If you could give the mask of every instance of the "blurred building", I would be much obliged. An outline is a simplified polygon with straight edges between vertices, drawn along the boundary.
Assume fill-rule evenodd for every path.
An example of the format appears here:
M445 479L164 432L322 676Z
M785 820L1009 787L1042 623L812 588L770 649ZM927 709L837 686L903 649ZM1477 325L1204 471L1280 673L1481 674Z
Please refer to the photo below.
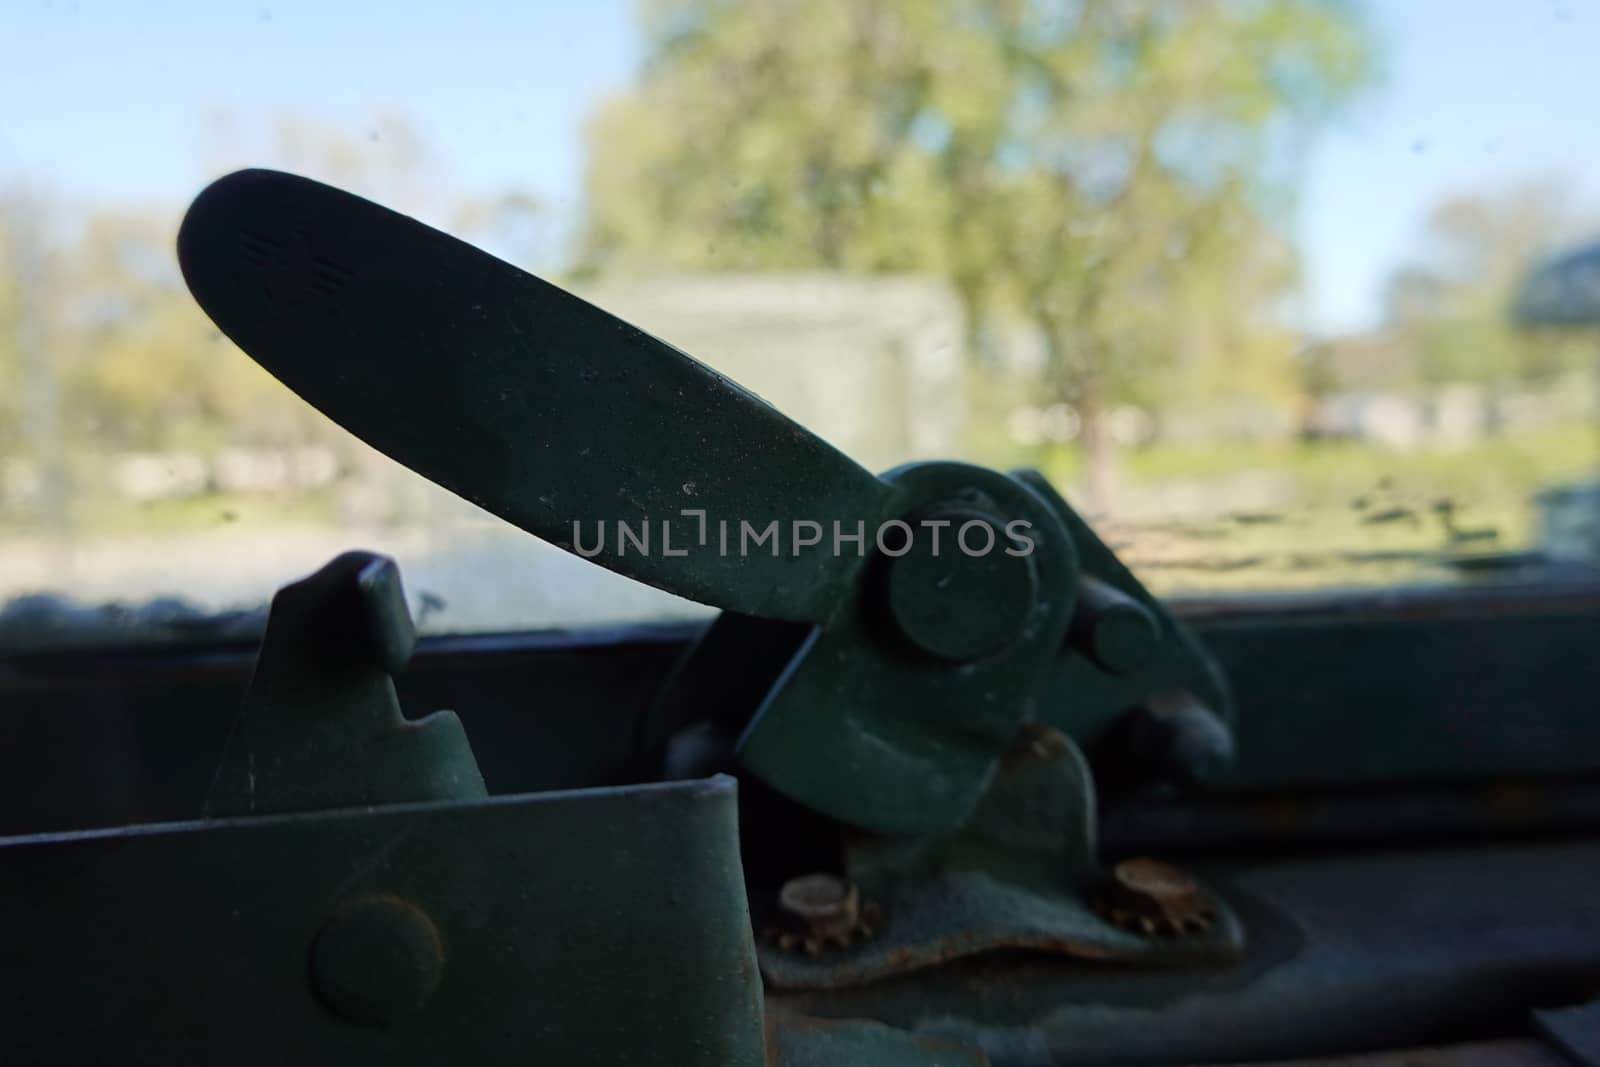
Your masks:
M921 279L812 274L745 276L709 275L607 281L575 289L581 296L694 356L756 393L874 472L908 461L960 455L966 411L962 381L965 330L959 301L945 284Z

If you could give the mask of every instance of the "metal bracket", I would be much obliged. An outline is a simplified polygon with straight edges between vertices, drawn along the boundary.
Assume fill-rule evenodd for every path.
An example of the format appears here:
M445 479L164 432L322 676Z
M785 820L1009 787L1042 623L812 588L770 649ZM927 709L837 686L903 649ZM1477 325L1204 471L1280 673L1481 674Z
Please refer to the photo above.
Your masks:
M554 286L414 221L338 190L287 174L249 170L223 178L199 194L179 230L179 264L198 303L252 359L374 447L537 536L619 573L725 609L646 726L647 776L698 776L730 769L812 820L854 835L838 869L890 904L879 950L853 943L856 980L1006 944L1156 960L1174 955L1145 943L1174 919L1163 911L1133 936L1092 915L1093 789L1079 751L1125 714L1151 718L1159 744L1136 736L1133 777L1203 775L1230 752L1228 693L1201 650L1036 471L1007 474L957 462L909 464L876 477L720 374ZM283 593L241 728L225 759L212 810L257 810L257 751L285 760L273 804L314 808L407 790L479 790L453 718L403 726L386 675L410 647L401 612L381 608L383 582L355 563L355 595L343 591L344 572ZM317 702L366 710L330 733ZM766 523L773 549L751 554L741 538L749 523ZM1016 764L1014 748L1058 735L1046 758ZM368 621L355 647L339 645L336 619ZM1161 897L1160 876L1121 886L1136 898ZM413 751L387 763L374 757L405 740ZM741 550L727 551L728 524L740 526ZM330 785L350 766L365 769L348 785ZM579 531L589 522L601 533L592 550ZM1132 897L1107 913L1111 921L1139 905ZM747 811L746 839L765 828ZM617 541L606 549L606 521L617 523ZM307 268L330 284L305 286Z
M1107 875L1096 860L1094 795L1086 762L1070 740L1054 729L1029 723L1021 732L972 819L956 831L935 837L902 838L850 835L845 848L845 876L872 918L862 937L814 941L789 937L769 919L760 955L763 974L776 989L817 990L853 986L987 952L1012 949L1164 967L1222 964L1237 958L1243 947L1243 928L1227 903L1188 877L1162 864L1122 865Z
M645 1063L753 1067L763 1064L762 1002L737 851L735 782L721 778L691 783L156 825L0 840L0 935L7 947L7 973L28 978L8 984L6 1017L33 1021L4 1034L7 1062L98 1064L160 1063L437 1065L527 1061L622 1065Z

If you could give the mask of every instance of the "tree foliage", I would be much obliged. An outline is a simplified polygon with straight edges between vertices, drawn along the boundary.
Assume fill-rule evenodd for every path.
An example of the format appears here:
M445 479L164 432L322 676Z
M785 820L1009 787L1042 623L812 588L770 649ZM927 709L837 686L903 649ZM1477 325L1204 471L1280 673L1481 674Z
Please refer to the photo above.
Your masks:
M634 91L603 106L592 123L584 263L591 269L680 269L914 271L948 278L966 304L975 342L995 323L1021 324L1041 337L1048 359L1039 383L1042 399L1073 402L1083 418L1088 449L1105 482L1109 458L1099 416L1113 402L1210 390L1242 371L1268 395L1292 387L1292 342L1278 322L1297 264L1282 231L1288 205L1281 177L1304 133L1356 87L1369 69L1369 47L1360 21L1342 4L1310 0L909 0L730 3L725 0L651 0L641 9L648 58Z
M182 204L77 205L54 202L37 191L0 190L0 468L15 458L55 479L100 477L105 457L124 451L190 451L206 454L226 446L281 447L320 441L348 448L346 438L252 361L240 356L192 300L178 271L173 247ZM244 131L219 113L206 124L207 144L227 158L266 157L285 167L343 184L411 209L425 208L431 156L406 120L381 114L368 123L364 139L300 116L281 116L266 131ZM214 159L204 169L211 175L228 168Z
M1464 194L1443 198L1428 214L1417 253L1390 276L1385 295L1387 328L1411 361L1410 376L1425 382L1465 381L1497 386L1517 379L1544 377L1586 363L1593 357L1591 340L1566 334L1534 334L1517 328L1510 312L1516 291L1538 258L1557 250L1583 228L1572 211L1573 197L1556 180L1542 179L1508 187L1492 195Z

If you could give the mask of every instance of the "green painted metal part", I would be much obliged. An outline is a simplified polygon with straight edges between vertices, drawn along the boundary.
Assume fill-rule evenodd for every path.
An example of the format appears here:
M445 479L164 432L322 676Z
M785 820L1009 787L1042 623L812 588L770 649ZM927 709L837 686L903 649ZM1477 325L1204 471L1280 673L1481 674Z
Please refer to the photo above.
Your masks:
M691 783L171 824L0 840L0 932L8 975L5 1016L13 1022L0 1038L7 1062L123 1065L128 1063L327 1064L662 1063L757 1067L765 1062L761 996L737 847L735 783L723 778ZM383 911L412 917L385 932ZM437 930L436 958L425 949L428 929Z
M287 175L251 170L218 181L198 197L179 233L180 262L195 297L223 330L272 373L378 448L541 537L635 578L730 609L678 678L692 689L667 696L661 771L693 777L728 761L816 819L880 838L850 850L847 872L889 907L883 931L847 953L812 962L766 952L763 970L776 985L824 987L882 979L973 953L1019 948L1172 964L1227 958L1241 934L1224 909L1209 936L1170 946L1116 929L1089 909L1085 895L1096 872L1092 786L1080 753L1064 734L1046 758L1008 764L1055 663L1074 658L1119 681L1112 705L1070 692L1078 722L1167 703L1225 717L1229 708L1197 648L1036 472L1009 476L959 463L916 463L875 478L694 360L546 284L442 234L340 191ZM266 696L277 674L265 658L243 723L273 722L264 752L303 758L326 747L304 729L285 746L283 726L329 716L292 694L281 710ZM295 631L295 605L317 617L321 585L337 596L338 579L318 577L288 591L267 637ZM593 554L580 543L583 524L638 523L645 539L629 557L622 528ZM648 529L659 524L663 540L689 515L701 521L697 543L649 554ZM374 647L403 621L360 598ZM749 555L743 537L751 522L775 521L772 554ZM250 789L255 748L232 744L226 764L236 793L240 746ZM777 807L746 810L746 838L763 833ZM727 551L727 522L740 523L739 555ZM729 690L721 678L735 671L750 679Z
M1194 635L1169 609L1145 589L1080 516L1074 512L1040 473L1026 469L1012 473L1047 501L1066 526L1080 558L1083 572L1117 596L1142 608L1158 635L1135 672L1108 670L1091 655L1058 656L1038 695L1038 719L1058 728L1085 745L1097 739L1121 715L1149 709L1153 704L1182 697L1215 716L1225 731L1223 741L1231 748L1232 695L1221 668ZM1230 759L1200 762L1193 777L1205 780L1225 775Z
M222 178L200 194L185 217L178 238L179 265L199 305L239 347L305 399L374 447L480 506L568 551L594 543L597 522L607 526L606 549L585 558L656 587L710 604L769 617L818 621L828 617L861 561L814 546L736 556L707 551L687 510L706 511L711 523L818 521L876 524L889 491L869 473L744 389L670 346L558 288L421 223L329 186L288 174L253 169ZM655 552L628 551L613 527L618 522L655 534ZM672 525L670 553L658 541L663 521Z
M471 800L488 795L458 716L442 710L412 722L403 717L391 676L405 667L414 649L415 632L393 560L355 551L341 556L313 575L284 588L275 596L255 673L218 765L204 812L213 817L331 809L428 800Z
M1076 747L1057 730L1033 725L1023 730L972 818L956 831L936 837L899 838L853 835L846 843L845 873L885 916L874 937L851 948L813 958L764 943L759 950L763 975L778 990L841 989L997 951L1043 952L1157 968L1216 968L1237 960L1243 948L1244 930L1226 902L1202 890L1213 917L1206 930L1174 938L1151 938L1118 928L1088 905L1103 877L1097 862L1095 797L1088 769Z
M815 636L773 685L737 744L742 767L806 807L850 824L884 833L919 834L959 825L972 812L1024 718L1037 681L1064 638L1074 600L1075 556L1060 524L1035 494L1003 475L963 464L943 463L906 467L884 476L907 501L898 514L920 524L905 556L874 560L886 573L869 575L850 605ZM963 507L968 516L991 516L996 527L1023 520L1036 547L1025 557L1006 556L1003 549L975 559L954 545L956 525L945 531L944 553L934 556L933 528L920 528L923 515L947 515ZM913 629L927 642L935 632L954 645L971 640L972 615L1012 632L988 655L948 657L920 647L905 633L907 613L917 613Z
M1598 861L1592 843L1409 849L1403 854L1296 859L1282 852L1329 840L1313 794L1266 794L1260 816L1278 830L1269 859L1219 864L1209 853L1244 843L1238 820L1196 833L1208 795L1172 801L1185 820L1161 847L1190 843L1201 873L1231 902L1252 937L1234 968L1164 972L1015 954L957 960L883 983L767 994L769 1062L975 1062L1034 1067L1057 1061L1145 1064L1305 1055L1515 1033L1530 1006L1568 1004L1584 997L1600 969L1590 872ZM482 839L476 804L444 804L356 811L0 840L5 934L37 983L6 1002L20 1013L41 1009L119 951L100 934L139 956L61 1010L101 1024L66 1036L11 1025L0 1048L17 1062L51 1062L50 1052L89 1063L114 1044L117 1062L183 1047L208 1011L216 1060L253 1062L226 1039L313 1017L317 1049L296 1058L356 1062L391 1031L345 1018L394 1011L426 988L429 959L404 929L375 948L424 980L351 989L333 974L309 979L324 929L350 906L394 897L395 873L438 848L442 891L493 909L514 908L523 886L478 875L505 848L540 847L524 826ZM1417 598L1403 604L1300 602L1188 611L1192 625L1240 670L1240 735L1258 778L1282 788L1313 768L1318 776L1425 773L1490 769L1498 748L1508 769L1593 766L1578 710L1592 707L1591 661L1574 652L1593 643L1595 602L1566 590L1545 595ZM52 770L48 779L9 779L0 788L82 781L73 796L126 820L196 813L228 721L219 710L245 690L245 665L228 649L187 649L135 656L8 661L0 675L11 738ZM685 635L650 631L600 639L428 640L399 684L408 705L460 705L497 792L594 782L631 774L629 720L640 715ZM303 1005L284 1018L228 998L252 990L237 928L217 934L234 896L256 909L297 906L290 879L348 875L378 853L399 818L411 835L363 881L305 912L292 953L301 971L271 988ZM1460 804L1480 795L1477 833L1592 833L1595 823L1567 824L1542 785L1468 789ZM630 819L586 818L540 822L564 841L556 855L676 847L671 825L651 822L634 848ZM1444 714L1423 699L1428 692L1469 694L1477 730L1447 749L1411 749L1401 716ZM1392 691L1378 684L1383 657L1359 655L1345 676L1318 666L1347 644L1389 648L1424 673ZM1395 827L1404 810L1371 789L1343 799L1368 802L1337 842L1366 841ZM677 953L624 957L614 941L592 971L635 982ZM432 1025L441 997L463 979L463 956L449 954L421 1011L394 1026ZM1381 753L1327 746L1317 728L1354 717ZM11 818L66 818L43 788L9 803ZM340 826L343 845L308 850L290 831L307 824ZM174 875L171 850L214 830L232 845L212 844ZM530 1047L519 1029L500 1048L468 1044L486 1065ZM641 896L618 887L591 900L634 918ZM682 1018L651 1037L661 1062L672 1062ZM642 880L671 892L680 874L675 858ZM521 856L512 876L548 877L541 858ZM15 726L57 724L54 748ZM496 932L537 938L546 928L530 920ZM95 757L94 777L75 778L73 754ZM654 800L651 788L578 795ZM1268 751L1250 742L1278 746L1283 777L1271 779ZM1530 678L1512 671L1545 657L1552 670ZM450 883L442 866L464 856L466 877ZM250 854L260 861L235 877L223 868ZM128 774L163 791L125 793ZM486 807L513 808L545 798L505 798ZM1373 704L1346 709L1351 694L1366 689ZM117 867L103 869L90 851L114 853ZM453 924L428 907L433 925L448 936ZM150 994L119 1010L129 988ZM148 843L159 850L149 861L133 855ZM150 1032L152 1004L166 1031ZM99 753L94 738L121 739ZM186 975L153 973L170 962ZM83 876L78 893L56 891Z
M956 463L916 464L875 478L774 409L693 359L564 292L420 223L328 186L286 174L248 170L219 180L199 195L179 231L179 262L197 301L231 339L308 401L384 452L524 529L613 570L754 619L809 623L815 629L740 710L702 710L737 728L736 755L743 769L805 807L852 826L900 836L941 833L970 817L1055 659L1078 658L1114 675L1136 700L1159 699L1145 661L1190 678L1199 649L1172 637L1179 629L1036 474L1012 477ZM1096 551L1089 597L1079 598L1079 545ZM1091 719L1125 709L1075 697L1074 715ZM620 523L613 541L584 546L581 528ZM772 550L749 552L744 530L770 524ZM1226 719L1225 693L1203 685L1200 697ZM739 552L726 547L729 523L737 524Z
M431 1063L458 1056L484 1064L527 1055L565 1062L749 1064L765 1062L761 996L738 848L736 786L732 779L490 801L458 718L445 711L413 723L402 718L391 678L413 653L414 631L392 560L349 552L276 596L249 691L221 755L203 821L0 841L0 930L14 963L41 980L19 999L25 1015L95 1019L44 1048L44 1030L27 1030L24 1062L69 1061ZM649 976L635 969L640 958L655 961Z
M1591 996L1600 970L1600 900L1593 892L1592 872L1600 868L1600 843L1587 839L1447 849L1355 850L1322 857L1272 855L1203 863L1196 870L1228 897L1251 934L1241 963L1229 969L1163 972L1041 956L991 956L962 961L906 979L837 990L770 993L768 1011L838 1019L870 1018L919 1035L943 1038L981 1049L996 1067L1234 1063L1309 1057L1527 1034L1531 1008L1572 1004Z
M973 580L971 598L985 604L975 613L945 595L963 565L959 553L928 570L922 597L881 595L909 556L881 562L878 574L869 571L857 604L789 654L780 635L765 635L758 620L735 617L714 623L659 699L654 717L679 727L699 716L744 723L737 753L741 765L807 807L876 832L916 836L960 825L971 813L1022 722L1032 715L1068 730L1080 743L1095 737L1118 715L1182 696L1215 718L1224 755L1231 753L1229 693L1219 671L1184 627L1152 597L1036 472L1020 471L1007 478L964 464L925 464L884 475L893 485L915 476L924 513L955 512L954 500L978 498L998 522L1023 519L1036 539L1033 576L1011 595L1028 609L1009 608L1003 580ZM930 654L907 639L899 613L908 601L964 621L972 615L1025 619L1007 652L962 662ZM722 678L729 663L763 663L751 646L775 647L771 687L731 693ZM908 505L901 514L916 523L919 509ZM1092 604L1079 600L1084 588L1092 590ZM1211 773L1225 758L1204 764ZM1113 667L1100 662L1109 649Z
M1439 590L1177 602L1171 609L1214 655L1235 690L1237 761L1225 779L1160 797L1118 798L1101 812L1123 833L1131 820L1150 824L1138 836L1167 848L1198 842L1368 839L1376 832L1421 832L1429 823L1499 832L1593 826L1592 776L1600 770L1600 718L1593 714L1600 664L1592 649L1600 624L1600 586L1575 583L1475 590ZM247 691L256 649L253 643L208 641L0 656L0 832L11 834L198 818L235 710ZM690 648L738 620L723 615L714 621L547 633L425 637L396 687L407 708L458 708L491 794L619 784L650 778L660 766L655 704ZM721 671L719 693L767 676L752 660L753 679ZM1341 812L1353 807L1368 814L1345 822Z
M1134 935L1106 914L1096 779L1115 803L1157 784L1165 797L1214 797L1231 785L1338 780L1349 767L1493 766L1495 724L1401 754L1362 751L1403 728L1374 720L1384 686L1343 680L1383 655L1335 626L1274 660L1263 628L1214 628L1243 701L1237 711L1220 667L1038 474L921 463L876 478L686 354L430 228L318 183L257 170L221 180L198 199L179 236L183 272L205 310L262 365L371 444L537 535L586 556L579 526L620 522L657 531L657 553L601 547L595 563L726 609L670 676L609 677L588 691L543 673L493 684L463 663L462 706L490 771L481 775L460 721L447 711L408 723L393 684L416 640L392 562L355 552L279 593L240 715L225 739L217 712L134 729L137 772L162 781L167 808L204 801L208 820L0 839L0 934L29 983L6 1007L74 1026L7 1032L2 1050L20 1061L497 1062L1011 1065L1290 1055L1461 1033L1491 1017L1490 990L1526 1004L1562 974L1595 974L1592 844L1250 864L1202 859L1184 891L1203 901L1210 927ZM870 931L809 954L754 940L789 869L772 857L846 877L874 907ZM665 552L695 545L693 517L861 527L861 551L790 536L776 553ZM1000 545L1020 521L1032 552L938 553L934 536L974 532ZM685 782L487 799L485 779L528 789L659 776ZM1377 678L1390 692L1427 698L1407 672L1445 654L1424 644ZM1323 698L1316 729L1350 734L1317 750L1287 716ZM1593 690L1567 686L1562 713L1592 710ZM545 751L506 738L537 718ZM1418 648L1374 621L1374 641ZM900 542L873 537L886 522L904 527ZM1593 646L1581 626L1562 648Z
M1600 768L1600 718L1594 711L1600 689L1600 657L1594 653L1600 626L1600 593L1593 586L1565 589L1553 583L1506 590L1472 590L1440 596L1379 593L1306 603L1302 598L1277 598L1214 608L1193 620L1237 692L1253 696L1240 702L1238 757L1220 782L1242 789L1286 785L1358 786L1392 781L1465 780L1532 774L1569 774Z

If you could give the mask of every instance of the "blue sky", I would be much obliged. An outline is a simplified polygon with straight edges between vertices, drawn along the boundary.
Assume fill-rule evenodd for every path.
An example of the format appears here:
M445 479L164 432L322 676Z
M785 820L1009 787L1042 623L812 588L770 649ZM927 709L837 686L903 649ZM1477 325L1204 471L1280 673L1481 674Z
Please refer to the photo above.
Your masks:
M256 150L238 149L242 158L221 160L202 141L205 111L226 108L248 130L285 111L324 115L359 137L375 110L405 111L447 166L450 182L468 192L518 188L537 193L568 221L579 212L583 122L599 98L626 85L639 55L629 0L452 0L448 3L238 0L0 0L0 185L17 178L76 200L153 200L180 206L219 165L273 164ZM1384 80L1319 139L1305 163L1297 223L1307 269L1306 318L1321 333L1370 325L1383 277L1413 246L1423 213L1442 194L1498 188L1526 176L1565 174L1584 203L1600 203L1600 0L1372 0L1368 7L1386 53Z

